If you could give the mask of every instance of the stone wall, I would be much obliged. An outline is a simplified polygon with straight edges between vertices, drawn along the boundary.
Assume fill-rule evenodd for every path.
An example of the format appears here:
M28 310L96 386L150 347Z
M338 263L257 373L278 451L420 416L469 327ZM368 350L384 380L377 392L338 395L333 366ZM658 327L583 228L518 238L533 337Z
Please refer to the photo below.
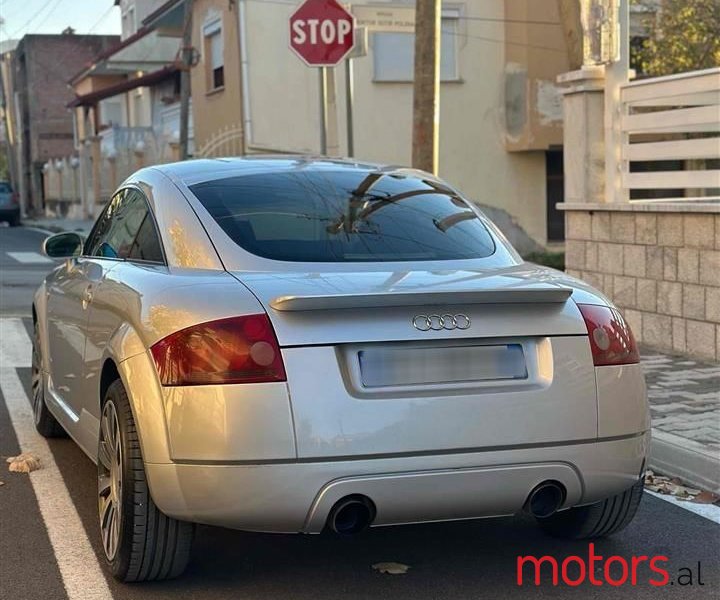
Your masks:
M566 211L566 267L569 274L581 278L604 292L621 308L639 343L661 350L720 362L720 204L673 203L625 204L573 204L561 205Z

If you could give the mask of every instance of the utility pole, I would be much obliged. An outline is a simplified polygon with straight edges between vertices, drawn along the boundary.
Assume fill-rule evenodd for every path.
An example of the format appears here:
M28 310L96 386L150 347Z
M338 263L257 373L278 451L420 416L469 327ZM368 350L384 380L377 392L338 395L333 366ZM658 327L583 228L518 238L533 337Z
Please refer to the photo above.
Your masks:
M441 9L441 0L416 0L415 36L413 114L412 159L413 167L436 174L438 170L438 155L440 71Z
M187 160L189 156L188 148L189 126L189 108L191 87L190 80L190 71L193 51L192 48L192 0L185 0L184 5L184 17L181 54L182 60L182 64L180 84L180 124L179 147L180 160Z

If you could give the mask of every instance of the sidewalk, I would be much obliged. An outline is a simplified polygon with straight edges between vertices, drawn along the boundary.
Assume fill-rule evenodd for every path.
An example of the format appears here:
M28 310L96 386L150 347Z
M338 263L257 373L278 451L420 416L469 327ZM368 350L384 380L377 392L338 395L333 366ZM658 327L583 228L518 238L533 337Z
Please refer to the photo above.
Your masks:
M74 219L50 218L27 218L22 220L23 226L45 230L53 233L57 233L65 231L70 231L79 233L86 236L88 235L94 223L94 219L86 219L82 220Z
M720 364L699 361L685 357L666 355L645 348L641 353L643 366L645 371L653 426L650 467L653 471L681 479L694 486L720 494Z

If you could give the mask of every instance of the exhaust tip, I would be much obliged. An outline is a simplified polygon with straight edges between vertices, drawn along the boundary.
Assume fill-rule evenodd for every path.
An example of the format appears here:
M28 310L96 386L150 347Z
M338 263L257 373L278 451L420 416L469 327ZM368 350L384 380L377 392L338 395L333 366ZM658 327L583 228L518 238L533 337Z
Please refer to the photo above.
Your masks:
M546 518L552 516L562 505L565 499L566 492L564 486L556 482L544 482L537 486L530 494L526 503L527 509L531 514L537 518Z
M364 496L358 495L345 497L341 499L334 505L329 514L327 523L330 530L341 535L350 535L359 533L367 529L375 518L376 510L374 505L370 499Z

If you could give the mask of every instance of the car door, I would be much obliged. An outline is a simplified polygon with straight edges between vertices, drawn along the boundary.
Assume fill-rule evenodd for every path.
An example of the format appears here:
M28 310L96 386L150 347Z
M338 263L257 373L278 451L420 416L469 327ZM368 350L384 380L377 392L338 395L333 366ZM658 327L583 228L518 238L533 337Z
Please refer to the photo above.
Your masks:
M132 321L130 314L138 314L142 298L138 290L141 277L153 276L153 270L159 268L164 269L165 262L160 240L152 213L142 192L134 188L126 188L121 203L112 217L113 223L107 236L97 240L92 252L99 253L114 252L120 261L114 269L105 273L93 290L93 295L89 306L84 361L83 389L77 400L79 411L93 415L93 430L88 433L93 449L96 442L100 415L100 378L106 356L106 347L113 335L124 322Z
M113 197L95 224L80 256L68 259L56 272L49 281L47 307L49 362L48 398L62 411L55 411L65 427L77 437L78 429L82 427L78 399L81 392L84 369L83 365L85 349L88 307L92 299L93 289L106 273L118 264L119 258L108 252L106 256L96 256L92 251L99 246L99 240L104 239L110 230L114 214L122 199L122 192Z

